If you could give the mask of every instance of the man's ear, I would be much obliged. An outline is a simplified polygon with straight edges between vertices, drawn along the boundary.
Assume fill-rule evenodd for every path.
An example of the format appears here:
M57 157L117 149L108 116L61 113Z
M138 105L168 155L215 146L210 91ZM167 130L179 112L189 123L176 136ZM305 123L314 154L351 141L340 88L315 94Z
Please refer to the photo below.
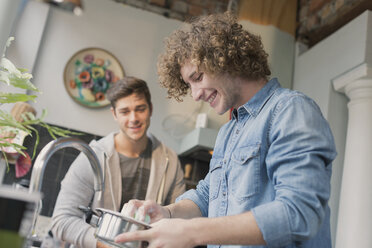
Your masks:
M114 119L117 120L115 109L116 108L112 107L110 109Z

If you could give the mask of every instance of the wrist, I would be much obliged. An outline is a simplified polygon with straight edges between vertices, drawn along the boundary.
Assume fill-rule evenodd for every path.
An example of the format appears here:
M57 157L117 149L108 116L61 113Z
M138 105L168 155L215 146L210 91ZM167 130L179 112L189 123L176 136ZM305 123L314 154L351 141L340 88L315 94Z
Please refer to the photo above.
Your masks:
M167 206L165 206L166 210L167 210L168 218L171 219L172 217L172 213L171 209Z
M190 242L189 246L195 247L203 244L200 241L200 234L204 232L199 232L195 230L198 229L198 225L197 227L198 222L196 221L195 223L195 219L186 219L188 220L183 220L183 229L185 234L187 234L189 242Z

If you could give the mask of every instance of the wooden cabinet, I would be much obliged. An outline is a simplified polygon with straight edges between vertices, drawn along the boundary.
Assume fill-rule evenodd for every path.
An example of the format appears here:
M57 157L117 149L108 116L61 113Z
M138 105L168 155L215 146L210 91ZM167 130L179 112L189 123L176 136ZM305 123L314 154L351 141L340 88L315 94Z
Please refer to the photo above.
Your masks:
M187 155L181 155L179 156L181 163L183 169L185 173L185 181L187 190L191 189L195 189L198 182L206 176L209 170L209 163L211 158L211 154L209 150L203 148L199 148L192 152ZM198 246L194 248L205 248L208 246Z
M192 152L187 155L183 155L179 157L185 174L185 181L187 189L191 189L196 187L197 183L206 176L209 170L209 163L211 158L211 154L209 150L201 148L199 148L199 149Z

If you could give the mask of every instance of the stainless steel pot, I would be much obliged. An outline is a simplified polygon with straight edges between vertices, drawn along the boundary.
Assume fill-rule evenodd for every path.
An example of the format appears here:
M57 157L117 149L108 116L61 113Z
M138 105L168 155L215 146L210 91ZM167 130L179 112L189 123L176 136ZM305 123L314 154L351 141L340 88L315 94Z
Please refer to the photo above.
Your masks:
M109 245L122 248L144 248L148 246L148 242L138 242L140 241L123 243L119 244L114 242L115 237L120 234L126 232L149 229L150 225L119 213L111 210L100 208L96 208L94 212L87 208L79 207L82 211L86 213L86 221L93 226L96 227L95 235L98 240Z

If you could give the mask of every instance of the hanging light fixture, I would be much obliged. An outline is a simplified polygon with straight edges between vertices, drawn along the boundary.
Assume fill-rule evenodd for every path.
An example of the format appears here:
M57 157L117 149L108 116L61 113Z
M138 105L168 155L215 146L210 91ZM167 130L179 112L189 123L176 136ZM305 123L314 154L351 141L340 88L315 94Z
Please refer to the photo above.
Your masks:
M76 15L81 15L83 10L82 1L78 0L39 0L39 1L50 4L59 8L67 11L72 12Z

